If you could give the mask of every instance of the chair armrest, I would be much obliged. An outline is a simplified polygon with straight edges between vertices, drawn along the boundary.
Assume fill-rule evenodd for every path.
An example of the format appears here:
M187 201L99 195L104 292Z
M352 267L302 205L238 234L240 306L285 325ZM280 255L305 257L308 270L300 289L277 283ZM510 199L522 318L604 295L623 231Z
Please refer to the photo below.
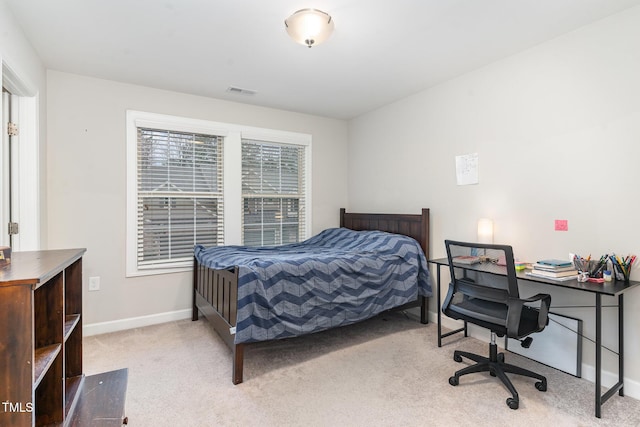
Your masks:
M551 296L548 294L535 294L537 295L525 299L521 299L524 303L528 303L538 301L542 301L539 308L538 325L540 329L544 328L548 322L548 314L551 303Z
M521 316L522 308L529 303L540 301L540 304L538 316L538 326L539 330L543 330L548 321L548 314L551 303L551 296L548 294L537 294L528 298L510 299L508 304L507 327L508 336L511 337L516 338Z

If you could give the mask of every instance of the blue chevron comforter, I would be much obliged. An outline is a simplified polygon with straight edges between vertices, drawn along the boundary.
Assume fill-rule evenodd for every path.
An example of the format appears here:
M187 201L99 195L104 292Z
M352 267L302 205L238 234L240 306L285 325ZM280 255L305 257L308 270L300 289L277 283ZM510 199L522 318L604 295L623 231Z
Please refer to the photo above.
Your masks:
M431 281L424 254L417 241L405 236L378 231L355 231L343 228L332 228L300 243L271 247L224 246L206 248L200 245L195 247L195 255L199 263L214 269L228 269L238 265L238 309L235 340L236 344L284 338L315 332L364 320L384 311L416 300L418 295L432 296Z

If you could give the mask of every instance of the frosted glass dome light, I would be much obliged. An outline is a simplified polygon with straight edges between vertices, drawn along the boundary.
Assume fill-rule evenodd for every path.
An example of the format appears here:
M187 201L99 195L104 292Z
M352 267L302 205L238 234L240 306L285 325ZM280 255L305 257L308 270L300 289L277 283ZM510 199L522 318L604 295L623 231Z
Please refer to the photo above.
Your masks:
M285 20L285 25L287 32L292 39L298 43L310 47L316 46L329 38L334 28L334 23L330 15L317 9L302 9L294 13Z

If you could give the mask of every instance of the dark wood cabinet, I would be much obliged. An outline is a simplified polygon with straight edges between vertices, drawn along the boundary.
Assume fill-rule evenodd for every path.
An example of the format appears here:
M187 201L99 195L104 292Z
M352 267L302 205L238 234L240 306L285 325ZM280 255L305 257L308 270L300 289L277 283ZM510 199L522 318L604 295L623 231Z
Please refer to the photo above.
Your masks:
M69 249L48 251L14 252L10 264L0 268L0 426L25 426L68 425L80 399L84 380L82 354L82 259L85 249Z

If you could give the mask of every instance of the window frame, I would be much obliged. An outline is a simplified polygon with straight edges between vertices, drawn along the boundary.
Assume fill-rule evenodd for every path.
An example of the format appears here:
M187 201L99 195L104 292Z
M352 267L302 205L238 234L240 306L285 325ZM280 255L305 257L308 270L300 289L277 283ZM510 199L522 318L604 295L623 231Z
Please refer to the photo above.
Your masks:
M215 123L199 120L128 110L127 115L127 224L126 259L126 277L172 273L192 270L192 261L177 263L159 264L155 267L138 265L137 250L138 238L138 185L138 128L145 128L176 132L193 133L209 135L226 138L226 130ZM224 187L222 196L224 202ZM224 166L224 153L223 155L223 168Z
M193 271L192 262L189 266L151 269L139 269L137 263L137 186L137 127L144 127L180 132L190 132L224 137L223 155L224 245L242 245L242 175L241 171L242 159L242 139L252 139L270 142L305 146L305 170L304 188L306 201L304 235L310 238L312 218L312 182L312 136L308 134L247 126L132 110L126 110L127 195L126 266L126 277L131 277Z

